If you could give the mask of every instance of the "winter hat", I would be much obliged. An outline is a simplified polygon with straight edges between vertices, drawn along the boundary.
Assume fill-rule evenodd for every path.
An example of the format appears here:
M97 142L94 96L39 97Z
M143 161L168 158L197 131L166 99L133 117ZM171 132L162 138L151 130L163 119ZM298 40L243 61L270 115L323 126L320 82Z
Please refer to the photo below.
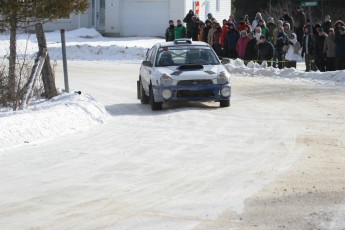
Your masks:
M315 28L322 28L321 23L320 25L319 23L315 25Z
M291 36L289 37L293 39L297 37L295 33L291 33L290 35Z
M260 39L266 39L266 38L263 34L262 36L261 34Z
M329 28L328 32L332 31L334 34L334 29L333 28Z
M285 27L281 26L279 27L278 28L278 32L279 30L280 28L284 33L284 28Z
M269 23L274 23L274 21L273 17L269 17L268 20Z
M169 20L169 24L175 22L173 20Z
M288 30L289 29L291 28L290 23L286 23L288 22L284 23L285 24L282 26L285 26L283 27L288 26Z

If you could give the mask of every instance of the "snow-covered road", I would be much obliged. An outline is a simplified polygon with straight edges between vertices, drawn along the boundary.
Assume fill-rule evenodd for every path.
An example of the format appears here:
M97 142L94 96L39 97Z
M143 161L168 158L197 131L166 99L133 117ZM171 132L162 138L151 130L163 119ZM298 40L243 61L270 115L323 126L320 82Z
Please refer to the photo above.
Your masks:
M104 62L94 63L74 61L69 63L70 88L92 95L105 106L110 115L105 124L88 131L80 132L39 143L29 143L24 146L0 153L0 229L195 229L212 229L208 226L217 226L221 229L228 229L237 225L228 216L241 214L244 210L245 200L276 179L288 170L303 153L305 146L301 141L302 137L308 133L304 121L320 117L312 115L310 109L294 102L308 96L308 90L323 90L314 84L284 79L256 78L233 76L233 96L230 108L219 108L218 103L195 103L169 104L164 111L152 112L149 106L140 104L136 97L136 81L138 77L139 64L122 64L114 62ZM63 87L61 63L57 69L57 85ZM256 87L250 88L254 80Z

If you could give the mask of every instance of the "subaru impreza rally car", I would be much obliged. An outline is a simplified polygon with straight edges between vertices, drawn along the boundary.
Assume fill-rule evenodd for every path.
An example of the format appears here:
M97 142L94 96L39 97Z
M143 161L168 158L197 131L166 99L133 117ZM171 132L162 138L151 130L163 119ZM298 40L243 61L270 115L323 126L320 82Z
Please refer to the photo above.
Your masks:
M229 75L223 65L229 63L229 59L219 59L213 49L207 43L192 41L189 39L177 39L173 42L167 42L155 44L152 48L148 50L146 57L140 68L139 80L137 82L137 96L140 100L142 104L150 104L152 110L161 110L163 102L194 101L213 101L220 102L220 107L230 107L231 86L229 79Z

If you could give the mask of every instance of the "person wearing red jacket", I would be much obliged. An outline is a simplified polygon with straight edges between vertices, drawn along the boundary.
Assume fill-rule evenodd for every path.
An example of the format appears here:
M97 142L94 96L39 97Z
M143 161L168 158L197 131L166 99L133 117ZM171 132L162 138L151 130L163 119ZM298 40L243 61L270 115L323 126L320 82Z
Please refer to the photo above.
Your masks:
M241 31L246 30L246 28L245 28L247 24L246 23L244 17L241 17L239 22L236 28L236 30Z
M224 48L226 38L229 30L229 25L228 27L227 21L225 18L222 23L223 23L221 36L220 39L221 48Z
M238 56L240 59L244 59L245 57L246 48L249 41L250 40L248 36L247 37L247 32L246 30L242 30L241 33L241 35L238 41L237 40L236 50L238 54Z

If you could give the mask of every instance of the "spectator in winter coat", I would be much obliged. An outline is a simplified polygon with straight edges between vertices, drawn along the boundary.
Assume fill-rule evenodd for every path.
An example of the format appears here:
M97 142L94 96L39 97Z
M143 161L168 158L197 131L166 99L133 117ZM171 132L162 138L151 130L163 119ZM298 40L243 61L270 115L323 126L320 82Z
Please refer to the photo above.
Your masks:
M256 27L254 37L255 35L255 38L258 45L260 42L260 38L262 34L262 30L261 27Z
M236 26L237 28L238 23L235 18L234 15L230 15L228 21L228 23L232 23L236 29Z
M267 27L268 31L267 36L268 41L272 43L273 45L274 41L274 31L277 27L275 23L273 18L271 17L269 17L268 20Z
M245 63L248 63L249 61L253 61L257 60L257 43L256 38L255 38L253 33L251 31L248 35L249 40L246 47L245 55L244 60L245 58Z
M278 62L278 68L281 69L285 67L283 60L284 62L285 51L284 53L283 47L288 44L288 38L284 31L284 29L281 25L278 29L277 33L275 35L275 44L274 42L275 52L273 60L276 62L273 62L275 68L277 66L276 63L277 60Z
M213 40L212 47L218 56L222 55L221 54L221 44L220 42L221 38L222 30L219 23L216 23L216 30L213 34Z
M244 19L244 17L241 17L239 22L237 26L236 25L236 29L239 31L241 31L245 30L245 26L247 25Z
M193 42L194 41L198 41L199 28L199 24L200 20L199 19L195 14L192 18L193 22L192 27L192 31L191 33ZM187 31L188 33L188 30Z
M174 27L174 22L173 20L169 20L169 27L166 29L165 36L167 42L170 41L174 41L175 37L174 31L175 25Z
M184 38L186 38L186 29L182 24L181 20L177 20L177 26L176 26L174 31L175 33L175 39Z
M227 49L227 51L229 58L236 59L238 56L236 50L236 48L237 42L240 36L239 32L235 29L233 24L230 24L228 34L225 43L225 47L223 48Z
M241 36L238 41L236 46L236 50L239 58L244 59L245 57L246 48L249 41L250 40L248 36L247 37L247 32L246 30L242 30L240 34L241 34Z
M285 23L283 24L284 30L284 31L289 38L290 36L293 32L291 29L290 24L289 23Z
M328 32L328 36L325 40L323 53L324 52L326 55L326 71L332 71L336 70L336 64L335 66L336 61L335 54L336 50L335 49L336 45L334 41L334 30L333 28L329 28Z
M273 31L273 38L272 43L275 47L276 45L276 40L278 32L278 30L281 26L282 27L284 31L283 24L282 20L277 20L277 24L275 29Z
M305 58L306 70L306 72L309 72L311 70L316 71L316 66L314 60L314 44L315 42L314 37L311 32L312 29L311 28L309 25L305 25L307 26L304 26L304 36L302 42L302 51L301 56Z
M184 24L185 22L186 24L187 35L186 33L187 38L192 38L192 28L194 23L192 18L194 15L194 14L193 10L190 10L183 20Z
M209 31L212 27L212 22L210 20L206 20L205 23L206 25L203 31L203 41L207 43L208 41L208 35Z
M199 30L198 35L198 41L203 41L203 36L205 25L205 23L201 21L199 21L199 25L198 26Z
M252 32L253 32L251 26L248 24L246 24L244 28L245 31L246 29L247 33Z
M225 18L223 21L222 32L220 40L221 46L223 48L224 48L225 42L227 35L227 34L229 30L229 26L227 25L227 21Z
M213 17L212 13L208 13L207 15L207 19L211 21L212 24L213 22L217 20Z
M315 58L315 62L316 66L321 72L325 72L326 68L325 55L323 51L324 51L324 46L325 40L328 35L323 32L322 27L319 31L319 36L316 38L315 43L315 54L314 52Z
M267 29L266 24L264 20L262 18L260 21L259 19L258 26L256 26L261 28L261 34L266 37L267 37L268 33L268 27Z
M294 26L294 22L293 18L289 15L288 10L285 9L283 12L283 24L288 23L289 23L291 31L292 29L293 31Z
M339 21L336 21L334 25L334 29L335 35L339 33L341 27L344 26L345 26L345 23L341 20L337 20Z
M267 61L269 67L270 65L271 67L272 60L274 53L274 48L272 44L273 43L268 42L265 36L261 35L260 39L260 43L258 45L258 63L262 64L262 61Z
M215 20L212 24L212 28L209 30L208 35L208 41L207 43L211 46L213 46L213 38L214 38L213 36L215 31L216 31L219 24L219 22L218 24Z
M306 24L307 20L306 19L306 15L303 11L301 7L299 7L298 5L297 10L295 17L293 30L294 30L297 36L297 40L299 41L300 44L302 42L303 34L303 29Z
M259 20L262 20L263 19L261 13L259 12L257 12L255 18L252 23L252 29L255 29L257 27Z
M288 46L288 48L285 55L286 65L287 68L296 68L296 64L298 60L300 55L299 53L301 49L301 45L300 44L297 40L297 35L294 33L293 32L290 36Z
M331 16L330 15L326 15L325 17L325 21L323 22L322 27L324 31L324 32L328 34L329 29L332 28Z
M339 29L339 33L336 34L334 40L336 44L336 66L337 70L344 70L345 68L345 26L343 26Z

